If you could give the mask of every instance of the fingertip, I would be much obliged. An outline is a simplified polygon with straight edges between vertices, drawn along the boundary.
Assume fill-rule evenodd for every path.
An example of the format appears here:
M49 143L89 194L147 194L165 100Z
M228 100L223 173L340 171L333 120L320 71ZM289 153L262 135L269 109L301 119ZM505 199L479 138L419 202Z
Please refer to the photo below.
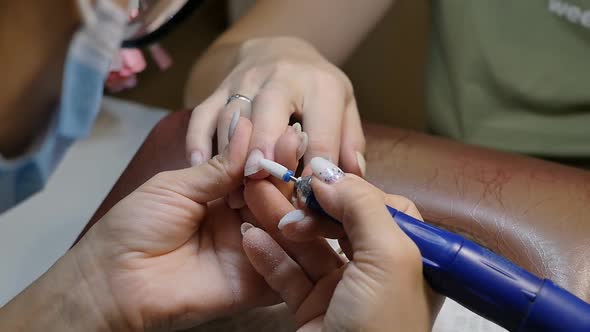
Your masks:
M241 117L238 121L236 125L235 131L233 135L231 140L224 151L223 149L222 155L226 155L226 156L231 165L240 165L239 169L243 172L245 166L247 155L248 144L252 129L252 126L249 120Z
M306 132L299 131L296 127L289 126L285 132L278 139L275 145L274 152L276 162L279 163L292 170L296 169L299 160L307 148L308 141Z
M244 201L243 191L244 187L242 186L236 190L231 192L226 196L227 204L229 208L234 210L238 210L246 206L245 199Z
M193 150L190 154L190 158L189 159L191 166L197 166L203 163L204 163L205 159L203 154L201 151L197 150Z
M264 153L260 149L256 148L250 151L245 165L244 172L244 176L249 177L253 179L260 179L264 178L262 168L260 164L260 160L265 159L270 159L265 157Z
M223 104L226 98L224 91L219 90L192 109L186 135L186 155L188 162L192 165L198 163L199 159L203 160L199 163L202 163L211 158L212 142L217 124L219 114L223 107ZM193 163L193 153L198 150L202 155L202 159L195 157L195 163Z

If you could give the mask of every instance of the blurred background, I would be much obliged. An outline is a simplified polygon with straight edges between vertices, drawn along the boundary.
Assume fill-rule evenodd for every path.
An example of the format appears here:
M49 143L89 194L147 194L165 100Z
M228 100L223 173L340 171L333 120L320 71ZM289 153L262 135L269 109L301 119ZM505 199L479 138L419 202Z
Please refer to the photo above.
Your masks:
M0 273L0 305L4 304L44 272L68 249L111 188L151 128L170 111L184 110L184 87L195 61L218 36L255 1L249 0L207 0L199 9L158 42L173 62L163 71L150 55L150 49L142 50L148 65L137 73L132 87L117 93L108 92L94 130L89 138L76 143L42 192L0 217L0 241L7 250L0 252L0 265L5 273ZM428 33L428 2L424 0L397 0L395 6L384 18L343 67L353 84L362 119L393 126L421 130L425 129L423 88L425 75L424 70ZM452 301L448 301L433 331L442 332L462 330L469 331L501 331L498 327L472 314ZM244 320L237 323L247 325Z

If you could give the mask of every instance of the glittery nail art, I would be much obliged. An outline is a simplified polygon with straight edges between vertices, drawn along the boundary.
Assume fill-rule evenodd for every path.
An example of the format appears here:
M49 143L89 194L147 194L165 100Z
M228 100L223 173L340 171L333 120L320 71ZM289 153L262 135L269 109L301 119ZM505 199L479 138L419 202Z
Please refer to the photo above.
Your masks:
M329 161L320 157L316 157L311 160L311 167L314 174L321 179L326 183L331 184L336 182L341 179L345 175L343 171L335 165Z

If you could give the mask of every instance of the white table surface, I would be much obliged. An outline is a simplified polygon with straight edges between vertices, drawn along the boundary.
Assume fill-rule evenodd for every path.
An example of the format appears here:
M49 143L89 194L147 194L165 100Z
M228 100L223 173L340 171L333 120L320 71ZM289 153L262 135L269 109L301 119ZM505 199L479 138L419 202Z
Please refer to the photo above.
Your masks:
M111 98L105 98L102 109L91 136L87 139L76 143L71 149L43 191L15 208L0 216L0 306L7 302L48 269L71 245L118 178L152 127L166 114L166 110L148 107ZM448 299L434 327L435 332L466 331L481 331L492 332L505 330L478 317Z

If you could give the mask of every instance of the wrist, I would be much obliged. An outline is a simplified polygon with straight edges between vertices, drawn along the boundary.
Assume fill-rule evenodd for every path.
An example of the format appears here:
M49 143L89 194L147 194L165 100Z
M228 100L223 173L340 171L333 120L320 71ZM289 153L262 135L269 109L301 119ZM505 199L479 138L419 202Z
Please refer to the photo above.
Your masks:
M0 310L0 331L7 331L98 331L110 331L121 330L125 329L125 323L119 315L111 295L105 288L106 282L100 273L89 275L92 271L88 269L88 265L74 248L60 259L43 275Z
M240 43L229 43L217 41L209 47L203 55L198 58L191 70L185 87L184 96L184 105L188 108L192 108L199 104L209 96L217 89L219 85L234 68L238 61L237 55L240 48Z
M94 331L123 331L132 330L130 325L119 305L110 286L108 271L102 263L98 256L101 250L100 245L93 246L97 241L93 239L93 234L91 231L62 258L69 260L63 264L74 271L77 279L76 288L77 298L81 306L92 307L95 314L93 320L98 323L99 329L94 329Z

